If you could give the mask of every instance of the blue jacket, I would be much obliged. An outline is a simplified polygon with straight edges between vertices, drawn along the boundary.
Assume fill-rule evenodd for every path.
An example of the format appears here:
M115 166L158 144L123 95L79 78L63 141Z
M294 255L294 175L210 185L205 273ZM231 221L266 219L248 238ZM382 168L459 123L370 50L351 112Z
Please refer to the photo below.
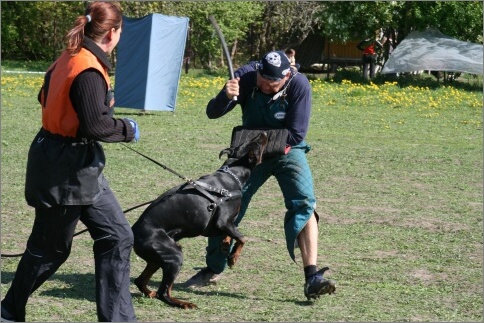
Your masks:
M286 97L288 104L284 123L289 132L287 142L290 146L294 146L302 142L305 138L307 134L311 112L311 87L307 78L302 74L292 71L291 79L286 82L290 82L287 88ZM241 67L234 73L236 77L240 77L239 87L240 86L238 101L230 101L227 97L223 88L216 97L209 101L206 110L207 116L211 119L219 118L233 109L237 104L241 105L243 114L245 103L256 87L257 66L258 62L252 62Z

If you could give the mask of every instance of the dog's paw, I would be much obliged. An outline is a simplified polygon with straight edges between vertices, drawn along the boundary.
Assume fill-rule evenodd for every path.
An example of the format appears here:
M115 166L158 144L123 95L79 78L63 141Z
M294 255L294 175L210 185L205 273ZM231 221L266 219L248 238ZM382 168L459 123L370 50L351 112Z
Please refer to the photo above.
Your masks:
M227 262L229 267L232 268L236 263L238 259L238 256L234 254L230 254L228 258L228 262Z
M179 306L182 307L184 309L196 309L198 308L197 305L194 304L189 302L184 302Z

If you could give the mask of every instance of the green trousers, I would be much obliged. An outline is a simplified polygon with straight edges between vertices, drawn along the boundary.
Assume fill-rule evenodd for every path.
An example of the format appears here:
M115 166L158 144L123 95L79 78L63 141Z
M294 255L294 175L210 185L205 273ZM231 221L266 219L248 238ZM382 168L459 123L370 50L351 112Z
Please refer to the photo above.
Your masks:
M254 170L242 190L243 196L240 211L236 221L236 226L240 223L246 212L248 206L252 197L263 184L268 180L270 176L275 176L283 194L286 210L284 222L285 234L287 249L292 260L295 260L294 250L297 237L299 233L304 227L313 213L315 207L316 201L314 193L312 174L307 161L306 154L312 148L303 141L299 145L292 147L288 154L269 159L258 165ZM227 254L223 253L220 247L223 236L208 238L208 242L206 258L207 267L215 273L221 273L225 268L227 264Z

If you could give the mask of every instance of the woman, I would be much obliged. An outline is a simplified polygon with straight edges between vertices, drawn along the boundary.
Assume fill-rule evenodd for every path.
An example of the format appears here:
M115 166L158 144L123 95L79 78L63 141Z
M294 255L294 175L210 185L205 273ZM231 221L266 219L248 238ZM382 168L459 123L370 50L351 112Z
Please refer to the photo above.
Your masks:
M42 127L32 142L28 156L25 190L26 203L35 208L35 219L26 249L20 261L10 288L1 303L2 320L25 321L26 305L29 296L45 282L66 260L70 253L74 231L79 220L86 225L94 242L94 247L97 315L99 321L136 321L130 293L130 255L133 243L132 231L119 204L102 173L105 163L103 148L99 142L127 142L139 140L139 130L135 121L128 119L117 119L113 117L114 99L108 72L111 67L108 57L118 43L122 29L122 13L118 3L108 2L92 2L88 6L84 15L77 18L74 26L66 35L66 49L47 71L38 98L42 108Z

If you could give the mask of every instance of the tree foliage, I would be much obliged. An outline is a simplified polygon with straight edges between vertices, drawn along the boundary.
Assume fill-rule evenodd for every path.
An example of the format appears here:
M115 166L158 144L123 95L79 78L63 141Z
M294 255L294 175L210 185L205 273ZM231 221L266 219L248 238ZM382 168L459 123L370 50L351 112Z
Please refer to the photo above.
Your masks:
M40 2L22 1L1 1L1 46L2 58L25 60L51 60L55 59L64 47L64 36L76 17L84 12L85 4L80 1L67 2L47 1Z
M257 57L267 51L276 49L294 47L300 45L310 32L314 32L318 27L320 20L317 14L320 10L322 2L306 1L291 2L271 1L264 4L263 13L260 20L253 21L252 26L254 34L258 36L256 40L257 45L257 49L254 53Z
M398 31L400 41L413 30L422 31L429 27L437 27L442 33L461 40L482 43L483 17L483 4L479 1L356 1L352 2L330 1L122 1L123 14L130 17L142 17L151 13L190 17L190 27L187 46L197 64L204 67L221 66L224 61L220 43L208 18L210 14L214 15L223 32L235 64L260 57L265 51L299 46L309 35L316 33L333 40L345 41L356 40L370 36L379 28L392 28ZM84 13L87 1L1 1L1 51L3 59L52 61L58 56L64 47L64 36L71 27L76 17Z
M391 25L396 4L392 2L330 2L325 5L325 10L321 12L322 28L322 33L332 40L344 42L350 40L357 40L373 36L376 29Z
M253 19L257 19L263 3L237 2L216 2L208 1L206 2L181 2L171 8L170 14L188 16L190 20L189 42L188 46L203 65L207 67L211 67L213 61L217 56L219 64L223 64L222 48L213 27L208 19L209 15L213 15L221 29L227 43L232 49L233 58L239 50L238 43L244 39L249 29L250 23Z
M323 22L323 33L333 39L343 41L360 39L372 36L375 30L379 28L391 28L397 30L400 40L414 30L421 31L432 26L449 36L465 41L482 43L483 17L483 3L478 1L363 1L353 2L330 2L326 4L326 9L320 14Z

